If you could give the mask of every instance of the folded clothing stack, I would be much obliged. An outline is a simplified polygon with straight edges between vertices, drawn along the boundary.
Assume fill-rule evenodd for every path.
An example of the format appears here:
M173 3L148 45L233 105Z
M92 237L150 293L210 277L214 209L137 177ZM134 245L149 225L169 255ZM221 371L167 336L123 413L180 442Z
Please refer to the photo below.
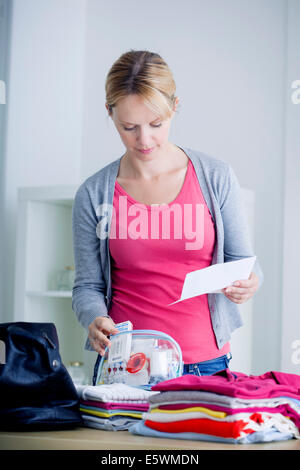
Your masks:
M130 428L130 433L149 436L180 439L204 440L208 441L236 443L242 444L260 442L265 442L300 438L300 375L271 371L259 376L248 375L227 369L210 376L202 376L186 375L154 385L151 390L160 392L149 398L150 406L148 412L143 413L143 419Z
M143 413L149 411L149 398L159 392L156 392L128 386L117 382L116 384L91 386L91 385L76 387L80 398L80 410L84 425L88 427L105 430L113 431L124 430L128 430L131 425L142 419Z

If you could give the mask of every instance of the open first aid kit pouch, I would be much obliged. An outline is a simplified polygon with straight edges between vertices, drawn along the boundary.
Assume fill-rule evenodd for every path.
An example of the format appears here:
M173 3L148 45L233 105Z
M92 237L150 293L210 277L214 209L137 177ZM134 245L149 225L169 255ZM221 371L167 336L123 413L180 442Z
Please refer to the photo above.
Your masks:
M149 389L154 385L160 382L181 376L183 372L183 368L182 353L179 345L172 337L165 333L154 330L128 330L120 328L120 332L110 337L111 347L106 349L103 357L102 357L95 375L96 379L94 385L121 383L131 386Z

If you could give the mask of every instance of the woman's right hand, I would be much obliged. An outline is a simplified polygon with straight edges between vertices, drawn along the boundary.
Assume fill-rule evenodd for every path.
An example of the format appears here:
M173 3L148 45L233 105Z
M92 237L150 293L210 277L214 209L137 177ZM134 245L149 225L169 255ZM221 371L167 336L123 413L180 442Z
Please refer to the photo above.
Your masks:
M114 325L116 325L110 317L104 317L98 316L88 327L89 332L88 337L91 345L96 352L103 356L105 351L106 346L108 347L112 346L108 336L113 335L120 332Z

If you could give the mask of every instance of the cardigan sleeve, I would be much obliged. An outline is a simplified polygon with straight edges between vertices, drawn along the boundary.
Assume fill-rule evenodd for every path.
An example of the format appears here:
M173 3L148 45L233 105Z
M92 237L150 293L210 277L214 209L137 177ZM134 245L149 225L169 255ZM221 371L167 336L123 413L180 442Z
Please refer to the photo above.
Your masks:
M233 261L255 255L251 245L250 234L243 201L241 189L237 178L231 166L228 164L228 171L222 191L220 208L223 221L224 231L224 261L226 262ZM257 258L256 259L253 270L259 279L259 288L262 283L264 276Z
M98 221L88 190L84 183L79 187L75 196L72 212L72 222L73 248L75 267L75 279L72 291L72 308L82 326L87 329L90 323L98 316L104 316L108 315L106 301L106 284L101 267L99 245L100 241L96 233L96 229Z

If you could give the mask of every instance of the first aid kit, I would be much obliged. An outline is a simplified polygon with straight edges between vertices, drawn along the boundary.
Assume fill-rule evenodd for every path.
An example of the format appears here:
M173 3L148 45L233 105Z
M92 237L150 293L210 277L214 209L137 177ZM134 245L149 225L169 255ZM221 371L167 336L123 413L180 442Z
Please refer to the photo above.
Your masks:
M147 389L160 382L181 376L183 372L183 368L182 353L179 345L172 337L165 333L154 330L133 330L131 322L124 322L115 325L120 332L110 337L111 344L110 348L106 348L104 355L101 359L96 374L96 381L95 385L121 383L132 386Z

